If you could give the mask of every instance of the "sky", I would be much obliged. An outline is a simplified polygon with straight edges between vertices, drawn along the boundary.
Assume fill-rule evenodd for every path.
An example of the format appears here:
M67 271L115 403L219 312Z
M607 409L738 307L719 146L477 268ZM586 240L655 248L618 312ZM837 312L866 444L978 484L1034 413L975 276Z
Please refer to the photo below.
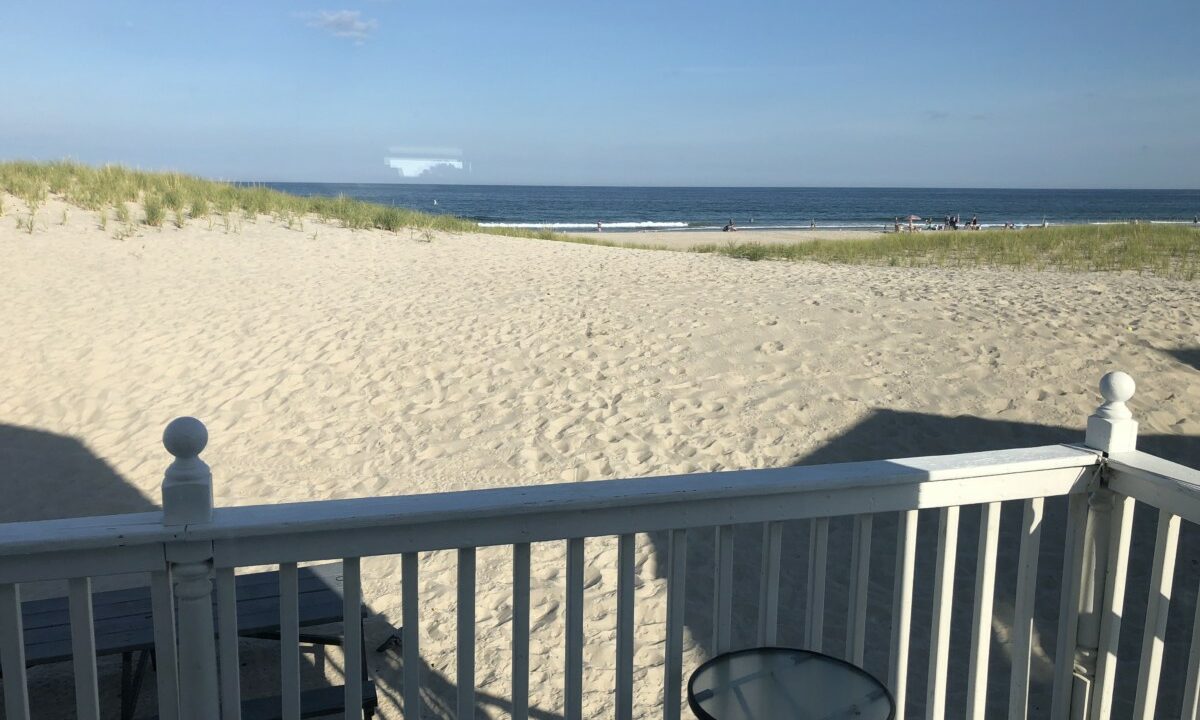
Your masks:
M487 184L1116 188L1200 188L1200 1L1120 2L1068 0L770 2L525 0L256 0L235 3L158 0L5 0L0 5L0 159L71 159L94 164L111 162L233 180L353 182L445 181Z

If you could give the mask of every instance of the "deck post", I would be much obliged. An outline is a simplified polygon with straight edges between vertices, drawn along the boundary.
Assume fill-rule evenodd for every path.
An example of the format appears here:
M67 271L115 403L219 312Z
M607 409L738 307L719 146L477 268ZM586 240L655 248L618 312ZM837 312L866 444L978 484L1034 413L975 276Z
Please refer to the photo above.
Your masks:
M166 551L173 579L178 621L177 664L179 679L179 717L183 720L207 720L220 717L212 591L213 552L211 542L185 542L167 544ZM164 447L176 458L165 472L162 490L164 526L179 526L180 532L186 532L186 526L212 522L212 478L208 465L198 457L207 444L208 436L205 426L196 418L180 417L169 423L163 434Z
M1113 493L1102 484L1089 495L1080 570L1078 613L1069 717L1073 720L1084 720L1091 716L1094 683L1096 676L1102 622L1107 602L1104 596L1109 562ZM1113 453L1135 449L1138 424L1125 404L1133 395L1136 387L1133 379L1124 372L1116 371L1105 374L1098 385L1104 401L1088 419L1084 445L1107 454Z
M1136 446L1138 424L1134 419L1126 403L1134 394L1136 386L1132 377L1120 371L1106 373L1100 380L1099 387L1104 401L1088 419L1085 443L1088 447L1102 451L1107 455L1111 453L1133 451Z

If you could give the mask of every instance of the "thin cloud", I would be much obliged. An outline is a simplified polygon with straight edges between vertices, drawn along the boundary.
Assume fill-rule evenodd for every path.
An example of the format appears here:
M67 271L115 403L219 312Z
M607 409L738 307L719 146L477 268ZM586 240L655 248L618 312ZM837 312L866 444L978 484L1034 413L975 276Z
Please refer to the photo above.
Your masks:
M322 11L305 15L307 26L328 32L336 37L352 40L357 44L362 44L377 28L379 23L374 19L363 19L360 11L344 10Z

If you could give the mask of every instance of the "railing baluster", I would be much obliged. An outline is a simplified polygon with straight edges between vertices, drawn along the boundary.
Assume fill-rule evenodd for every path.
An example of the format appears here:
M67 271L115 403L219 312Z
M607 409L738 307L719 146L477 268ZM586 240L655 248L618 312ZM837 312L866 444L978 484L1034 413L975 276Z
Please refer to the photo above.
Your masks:
M619 537L618 554L616 645L615 712L617 720L631 720L633 711L633 672L634 638L635 534L624 534Z
M564 693L565 701L565 720L581 720L582 716L583 628L584 588L584 572L585 542L583 538L572 538L567 541L566 574L565 661Z
M684 619L687 540L687 529L670 530L667 569L667 620L664 665L664 720L679 720L681 712L683 623Z
M1101 620L1096 673L1092 691L1092 717L1098 720L1110 718L1117 665L1117 654L1123 611L1135 499L1114 493L1108 559L1107 578L1105 588L1106 607Z
M518 543L513 546L513 618L512 641L512 720L527 720L529 699L529 653L530 631L530 543Z
M713 646L717 654L725 652L730 649L731 637L732 613L733 535L734 529L732 525L723 525L716 528L714 544L715 552L713 624Z
M171 570L166 570L151 572L151 590L153 625L156 665L156 677L158 696L158 713L161 720L179 720L179 695L176 630L173 593L173 580Z
M1183 707L1181 715L1184 720L1200 720L1200 592L1198 592L1196 605L1194 614L1189 657L1183 699Z
M775 645L777 641L779 586L783 522L773 521L763 524L763 543L760 584L758 641L760 646L768 646Z
M0 670L3 674L3 686L5 701L6 717L10 720L29 720L28 688L25 667L25 658L19 585L10 583L0 584Z
M954 506L940 509L932 631L931 635L927 701L927 714L933 720L940 720L945 717L945 704L949 653L950 625L953 603L953 592L960 507Z
M73 578L69 581L69 610L77 717L81 720L99 720L99 709L94 623L91 593L91 581L89 577Z
M1083 492L1070 495L1064 547L1061 594L1058 621L1058 634L1054 659L1055 669L1052 704L1050 718L1065 718L1069 715L1073 692L1073 683L1076 648L1079 637L1079 619L1084 571L1085 533L1089 503L1089 496Z
M216 573L216 585L218 624L218 641L222 720L239 720L241 716L240 677L235 572L234 568L217 568Z
M992 625L996 563L1001 507L1001 502L993 502L981 507L976 575L975 598L969 666L971 671L968 682L967 702L968 716L974 720L983 720L985 716L990 644Z
M898 513L896 552L896 568L894 578L894 593L892 613L892 638L890 658L890 674L889 683L896 702L896 720L904 720L907 691L908 660L911 630L911 615L918 521L918 510L911 510Z
M822 517L810 520L810 533L809 556L807 575L807 593L805 639L805 648L818 652L822 649L824 618L829 517Z
M1149 720L1154 717L1156 706L1166 627L1172 589L1180 526L1180 518L1166 509L1160 509L1158 515L1158 526L1151 582L1148 599L1133 716Z
M457 718L474 718L475 692L475 615L476 549L472 547L458 549L457 609Z
M846 658L853 664L861 666L864 658L868 601L870 558L873 522L873 516L868 514L856 516L854 520L854 533L851 556L849 599L847 618Z
M363 701L362 697L363 683L366 678L364 662L362 627L361 558L343 558L343 624L344 642L345 690L344 703L345 717L352 718L361 714Z
M420 695L421 679L419 606L419 554L415 552L407 552L402 555L402 602L403 692L404 714L407 719L419 719L421 703Z
M296 563L281 563L279 569L281 688L282 714L284 720L298 720L300 716L299 625L298 602L298 571Z
M1019 555L1017 584L1014 606L1014 620L1012 644L1012 667L1010 679L1009 706L1009 718L1024 720L1028 713L1028 685L1031 659L1033 620L1037 586L1037 573L1044 504L1044 498L1033 498L1025 501L1022 524L1022 534Z

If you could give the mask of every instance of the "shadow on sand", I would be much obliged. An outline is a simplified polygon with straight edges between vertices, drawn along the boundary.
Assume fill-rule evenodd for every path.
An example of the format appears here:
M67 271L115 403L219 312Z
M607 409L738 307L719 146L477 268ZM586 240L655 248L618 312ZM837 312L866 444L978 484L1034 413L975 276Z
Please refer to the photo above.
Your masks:
M1164 351L1173 357L1178 361L1191 367L1196 370L1200 370L1200 347L1193 347L1189 348L1177 348Z
M147 498L77 439L31 428L0 424L0 486L4 494L4 502L0 504L0 523L71 517L131 513L158 510L159 506Z

